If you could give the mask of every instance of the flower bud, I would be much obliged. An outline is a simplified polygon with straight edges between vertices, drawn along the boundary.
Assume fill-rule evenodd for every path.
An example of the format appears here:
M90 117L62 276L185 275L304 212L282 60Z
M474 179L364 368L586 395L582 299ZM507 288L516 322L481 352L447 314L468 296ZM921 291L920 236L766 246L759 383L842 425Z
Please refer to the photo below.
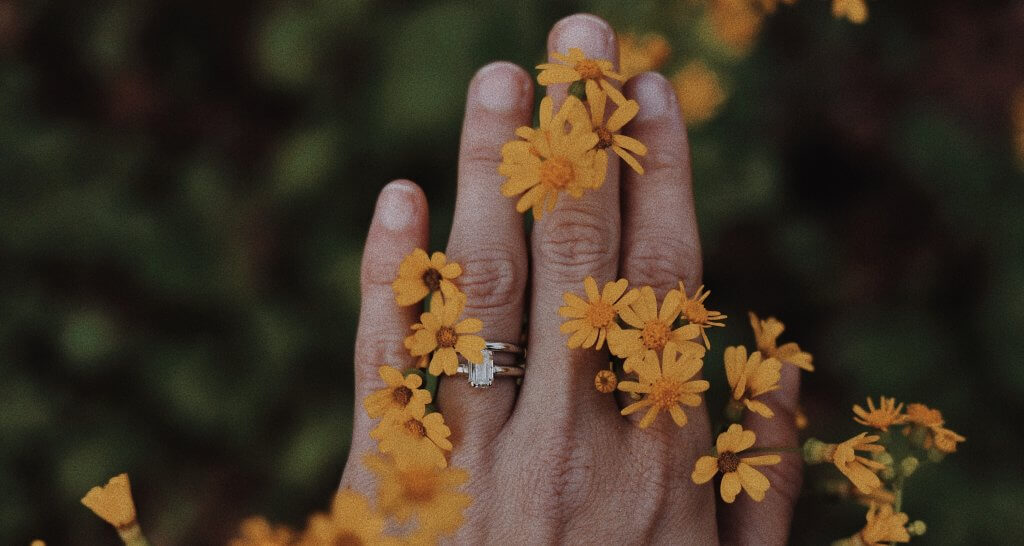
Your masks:
M925 534L927 529L926 525L923 521L919 520L915 520L909 524L906 528L907 532L912 536L921 536Z
M900 463L900 472L902 476L907 477L911 476L915 472L919 466L920 462L916 457L912 456L908 456L903 459Z
M803 444L803 457L806 464L818 464L828 461L828 456L833 447L833 444L827 444L815 438L810 438Z

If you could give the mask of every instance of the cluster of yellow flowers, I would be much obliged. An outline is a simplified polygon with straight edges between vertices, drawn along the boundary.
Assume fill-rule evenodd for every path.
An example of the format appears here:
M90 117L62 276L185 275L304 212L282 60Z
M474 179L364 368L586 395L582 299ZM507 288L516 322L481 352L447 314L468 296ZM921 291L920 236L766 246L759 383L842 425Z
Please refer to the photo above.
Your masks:
M551 97L545 97L540 103L539 128L521 127L515 133L521 140L510 141L502 147L499 173L508 178L500 190L507 198L521 195L515 208L521 213L531 209L535 219L540 220L545 212L553 209L560 193L564 192L575 198L581 197L585 191L599 189L603 184L609 159L607 150L610 149L638 173L643 174L643 168L633 154L644 156L648 150L640 141L620 133L623 127L636 116L640 105L634 100L625 98L610 80L622 82L627 78L614 70L610 60L587 58L579 48L571 48L567 54L551 53L558 62L537 65L540 71L537 80L541 86L570 83L569 95L556 114ZM606 119L609 101L616 108Z

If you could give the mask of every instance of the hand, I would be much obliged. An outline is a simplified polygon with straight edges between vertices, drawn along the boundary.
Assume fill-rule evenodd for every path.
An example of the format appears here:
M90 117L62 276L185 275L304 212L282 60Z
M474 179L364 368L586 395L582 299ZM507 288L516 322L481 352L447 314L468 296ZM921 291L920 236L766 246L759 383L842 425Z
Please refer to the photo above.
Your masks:
M599 283L624 277L634 286L652 285L660 297L682 279L692 289L700 284L702 265L692 191L687 138L671 84L655 72L632 78L622 90L642 106L624 132L648 145L644 176L623 168L612 154L604 186L577 199L561 194L557 206L524 235L522 216L514 210L516 200L501 196L500 149L519 126L531 125L534 77L515 65L498 62L481 68L470 84L460 152L457 199L447 256L464 267L457 283L469 298L465 315L483 319L485 340L519 343L524 310L529 315L528 369L521 387L500 376L490 389L472 389L462 377L442 378L436 402L452 432L451 466L469 470L467 490L475 499L454 542L472 544L628 543L685 544L784 544L787 539L792 509L801 482L799 455L787 452L781 464L761 468L772 483L765 499L758 504L742 493L733 505L722 504L713 484L695 485L690 477L696 459L712 450L708 414L704 407L687 409L691 422L679 429L664 415L648 430L634 425L641 414L623 418L616 397L596 392L593 375L608 364L607 356L594 350L568 350L558 311L564 292L581 293L584 276L593 275ZM412 181L394 181L382 190L366 244L362 268L362 303L356 348L356 410L351 453L342 484L372 495L374 481L361 464L361 454L376 450L368 432L375 426L362 410L362 398L383 386L376 369L384 363L403 368L415 365L402 343L421 310L396 306L391 287L401 259L413 249L427 247L428 217L425 195ZM548 51L580 47L590 57L618 59L615 35L607 22L590 15L575 15L559 21L549 34ZM771 421L753 415L743 426L756 431L759 446L798 445L793 421L799 378L795 366L785 366L780 389L766 398L777 414ZM557 105L567 92L565 84L548 88Z

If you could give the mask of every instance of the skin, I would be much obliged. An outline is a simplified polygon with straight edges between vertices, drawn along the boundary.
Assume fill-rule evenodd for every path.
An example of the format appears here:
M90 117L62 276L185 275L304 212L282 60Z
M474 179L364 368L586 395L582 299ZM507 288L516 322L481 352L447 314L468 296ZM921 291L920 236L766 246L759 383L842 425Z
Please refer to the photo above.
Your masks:
M625 417L619 415L622 399L598 393L592 384L595 373L607 365L607 355L591 350L568 350L558 314L564 292L582 293L582 278L592 274L601 284L625 276L633 286L652 285L660 298L682 278L688 288L700 285L702 262L692 190L687 136L671 84L658 73L645 73L627 82L622 92L641 103L640 113L623 131L649 146L649 155L640 159L647 172L639 176L612 156L603 188L577 199L561 196L556 207L525 234L513 199L500 196L500 149L517 127L532 124L533 76L515 65L498 61L482 68L470 83L460 151L457 200L447 253L465 269L457 284L468 296L466 315L482 319L484 339L519 343L524 312L529 314L528 371L520 388L500 377L490 389L472 389L462 377L442 379L437 403L452 431L451 465L468 470L471 478L465 489L475 498L453 542L517 544L594 543L629 544L785 544L801 479L800 455L785 452L779 465L758 468L772 481L764 502L754 502L743 492L731 506L719 500L716 482L695 486L690 478L696 458L711 452L712 440L706 407L685 408L690 422L680 430L665 413L647 430L634 426L644 412ZM383 362L403 368L415 364L401 344L421 309L395 306L390 284L404 255L428 243L428 212L425 194L411 181L397 180L382 189L366 243L361 274L362 305L355 353L356 398L352 450L341 484L372 496L375 482L360 463L361 455L376 449L368 433L375 425L361 409L364 396L384 386L376 371ZM797 446L794 419L800 380L794 365L783 368L782 388L763 398L777 415L771 421L751 414L743 424L757 433L759 446ZM549 33L548 50L564 52L578 46L590 57L618 59L615 35L608 23L593 15L577 14L557 22ZM567 85L547 89L558 105L565 96Z

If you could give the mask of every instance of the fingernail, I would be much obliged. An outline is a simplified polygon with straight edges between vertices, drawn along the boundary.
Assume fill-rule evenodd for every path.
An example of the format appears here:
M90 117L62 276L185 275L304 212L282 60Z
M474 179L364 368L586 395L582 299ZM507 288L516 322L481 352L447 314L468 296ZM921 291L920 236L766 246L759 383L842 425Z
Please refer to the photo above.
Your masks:
M383 189L377 201L375 215L381 225L387 229L394 231L401 231L412 224L413 200L415 189L406 182L392 182Z
M636 79L633 89L635 94L635 99L640 106L635 120L644 121L659 118L663 116L674 102L674 91L667 80L657 74L644 74Z
M572 47L580 48L586 55L616 61L610 58L615 52L615 41L614 32L608 23L596 16L588 14L576 14L560 20L553 29L555 49L560 53L565 54Z
M523 84L522 78L518 78L515 67L506 63L493 63L482 68L476 75L476 84L474 88L474 98L486 109L498 112L508 112L517 109L526 93Z

